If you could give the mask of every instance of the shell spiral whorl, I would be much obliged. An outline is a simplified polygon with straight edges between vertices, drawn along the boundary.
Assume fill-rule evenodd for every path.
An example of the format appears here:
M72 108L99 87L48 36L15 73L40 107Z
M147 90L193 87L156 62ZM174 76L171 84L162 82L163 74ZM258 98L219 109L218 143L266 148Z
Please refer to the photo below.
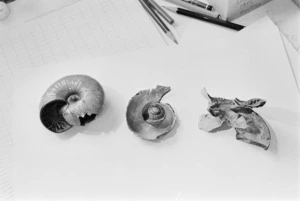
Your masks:
M101 85L94 79L86 75L70 75L62 78L57 81L50 86L46 91L42 97L40 108L40 117L41 121L45 127L53 132L58 133L64 132L69 129L73 126L82 126L94 120L101 110L104 102L104 92Z
M130 101L127 108L126 114L127 124L131 131L138 136L143 139L150 140L155 140L164 135L168 133L172 130L174 126L176 121L176 117L175 113L173 109L169 104L160 102L163 96L170 91L170 87L158 86L154 89L150 90L144 90L137 93Z
M147 123L152 125L155 126L162 122L165 118L166 115L165 112L164 108L158 103L150 103L146 104L143 110L142 115L144 119Z

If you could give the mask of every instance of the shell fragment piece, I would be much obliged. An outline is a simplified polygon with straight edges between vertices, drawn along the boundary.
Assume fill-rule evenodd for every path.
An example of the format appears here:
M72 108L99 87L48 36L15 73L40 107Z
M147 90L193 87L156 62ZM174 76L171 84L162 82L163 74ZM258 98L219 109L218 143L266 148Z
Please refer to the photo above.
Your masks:
M208 110L210 114L205 114L200 116L199 121L199 128L206 131L210 131L217 128L223 124L219 123L226 121L228 125L236 130L236 139L252 144L256 145L263 148L267 150L269 147L271 139L270 131L267 125L261 116L256 113L251 109L261 107L267 102L262 99L251 99L247 101L243 101L238 99L237 98L233 100L221 98L211 97L203 88L202 94L209 102Z
M210 114L203 114L199 117L198 128L206 131L211 131L219 127L223 124L224 121L219 118L220 117L215 117Z
M158 86L154 89L150 90L144 90L137 93L130 101L127 107L126 117L128 126L130 130L140 137L147 140L154 140L159 138L159 137L168 133L171 131L175 124L176 118L175 113L172 107L168 104L159 102L163 96L171 90L170 87Z
M239 109L234 110L244 118L247 126L243 128L239 123L238 125L234 127L236 131L237 135L236 134L236 139L252 144L259 146L267 150L270 144L270 142L271 138L269 129L267 125L261 116L256 113L251 109L247 108L237 108Z
M61 78L49 87L42 97L41 103L40 118L44 126L53 132L58 133L63 132L69 129L73 126L83 126L88 123L95 119L100 112L102 108L104 101L104 92L101 85L94 79L86 75L72 75Z

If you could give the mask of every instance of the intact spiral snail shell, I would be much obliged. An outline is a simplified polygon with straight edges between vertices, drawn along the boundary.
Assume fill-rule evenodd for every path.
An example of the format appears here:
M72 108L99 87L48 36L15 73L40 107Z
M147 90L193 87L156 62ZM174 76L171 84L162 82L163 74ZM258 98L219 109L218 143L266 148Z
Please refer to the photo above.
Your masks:
M266 150L269 148L271 139L270 131L267 125L261 116L256 113L251 109L261 107L267 102L265 100L256 98L245 101L240 100L236 98L234 100L215 97L210 96L204 88L202 94L209 102L209 106L208 110L209 114L204 114L200 116L199 121L199 128L207 131L211 131L220 127L223 123L227 123L228 125L236 130L236 139L251 144L261 147Z
M60 133L65 131L69 129L73 126L83 126L87 123L93 121L100 112L102 108L104 101L104 92L102 86L94 79L86 75L70 75L60 79L51 85L46 91L42 97L40 107L40 117L41 121L45 127L51 131L56 133Z
M159 102L163 96L172 89L169 87L162 86L158 86L154 89L150 90L144 90L137 93L130 101L128 105L126 115L128 127L137 135L142 138L148 140L154 140L167 133L171 131L175 124L176 118L173 108L168 104Z

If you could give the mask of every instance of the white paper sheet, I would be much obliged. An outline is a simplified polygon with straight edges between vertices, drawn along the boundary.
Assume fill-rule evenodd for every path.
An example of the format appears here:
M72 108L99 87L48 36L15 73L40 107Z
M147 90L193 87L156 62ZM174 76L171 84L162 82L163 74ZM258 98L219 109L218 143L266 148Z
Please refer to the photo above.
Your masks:
M282 40L282 42L284 45L286 52L288 58L290 63L290 68L294 76L296 85L297 85L299 93L300 87L299 88L300 80L300 57L298 53L292 45L285 36L285 34L281 32L280 32ZM247 35L253 32L255 33L260 32L264 33L265 27L265 25L264 20L259 20L254 24L246 28L239 32L239 35L243 36L245 34ZM281 30L280 27L278 27L279 31Z
M70 5L81 0L50 0L52 1L46 0L17 0L7 4L9 8L10 12L9 17L4 20L0 22L0 31L2 31L9 28L9 27L16 26L22 24L27 21L55 11L65 7L66 6Z
M14 169L13 170L12 149L12 144L11 133L7 130L7 126L5 123L6 117L2 116L6 114L1 112L0 113L0 164L0 200L8 200L12 198L13 198L13 184L12 184Z
M288 58L289 58L291 67L293 71L294 76L298 87L298 91L300 92L300 55L298 53L289 42L286 38L285 36L282 36L283 43L284 43Z
M66 63L46 68L22 69L15 76L14 110L13 121L15 125L12 129L14 144L15 174L14 185L16 199L95 200L187 200L214 199L295 199L299 192L299 97L292 73L277 29L270 20L264 19L264 31L245 33L231 40L213 42L208 46L192 52L188 46L142 51L94 60ZM48 86L63 76L78 73L88 74L98 80L103 86L107 96L104 110L100 118L84 127L73 129L63 134L57 135L50 132L40 123L38 106L42 95ZM268 151L236 140L234 130L229 130L218 133L209 134L198 129L197 124L199 114L206 113L207 101L199 94L202 87L206 88L211 95L221 97L247 99L259 97L267 100L266 106L256 110L266 121L271 129L272 139L271 146ZM129 131L125 118L126 107L130 98L143 89L153 88L158 84L172 87L172 91L161 100L173 106L179 120L173 132L159 143L143 141Z
M211 4L217 12L219 12L222 18L231 21L236 19L252 11L269 2L271 0L225 0L221 1L215 0L208 0L209 4Z
M145 48L161 46L165 46L166 44L146 13L142 8L138 1L134 0L90 0L88 1L80 1L53 13L47 15L36 19L17 27L0 32L0 65L2 71L11 71L23 68L42 66L51 63L55 63L72 59L78 59L87 56L98 56L117 53L116 52L135 50Z
M13 111L12 97L13 89L12 79L15 71L22 69L33 67L43 67L47 64L60 62L65 60L76 59L88 56L96 56L110 54L117 52L139 49L146 47L164 46L165 43L150 20L137 1L132 0L120 1L97 0L81 1L70 6L36 19L28 20L32 18L46 13L64 5L68 5L75 2L74 0L57 2L55 3L51 2L51 6L46 6L50 2L43 1L20 1L9 4L12 11L10 17L0 23L0 92L1 90L0 109L0 200L5 199L11 200L14 196L12 181L14 175L12 155L12 140L10 130L16 124L12 121Z
M13 166L12 152L13 144L12 136L9 128L13 127L12 126L12 118L11 114L13 110L12 107L13 106L12 101L13 87L12 78L9 73L9 76L0 75L0 89L1 93L0 104L1 105L0 110L0 200L11 200L13 197L13 185L12 183L14 171Z
M267 15L270 16L274 23L278 26L280 30L298 53L300 53L300 11L298 7L290 0L286 1L278 0L272 0L272 1L261 7L236 20L235 22L248 26L255 21L258 20Z

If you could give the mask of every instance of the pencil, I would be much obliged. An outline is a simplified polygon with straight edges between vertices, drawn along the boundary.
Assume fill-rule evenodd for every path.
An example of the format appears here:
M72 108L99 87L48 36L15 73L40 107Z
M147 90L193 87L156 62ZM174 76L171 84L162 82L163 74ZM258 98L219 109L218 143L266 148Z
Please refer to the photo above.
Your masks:
M178 43L175 37L168 27L165 24L159 17L152 8L151 5L150 5L144 1L143 0L139 0L140 4L141 3L144 8L153 19L158 25L167 36L177 44L178 44Z
M170 24L173 24L174 23L174 19L170 16L169 16L167 12L166 12L153 0L148 0L149 4L151 4L158 13Z
M169 10L178 14L179 14L190 17L194 18L211 23L219 25L225 27L233 29L238 31L244 28L244 26L226 21L212 17L199 13L194 12L180 8L172 7L170 7L165 6L163 7Z

